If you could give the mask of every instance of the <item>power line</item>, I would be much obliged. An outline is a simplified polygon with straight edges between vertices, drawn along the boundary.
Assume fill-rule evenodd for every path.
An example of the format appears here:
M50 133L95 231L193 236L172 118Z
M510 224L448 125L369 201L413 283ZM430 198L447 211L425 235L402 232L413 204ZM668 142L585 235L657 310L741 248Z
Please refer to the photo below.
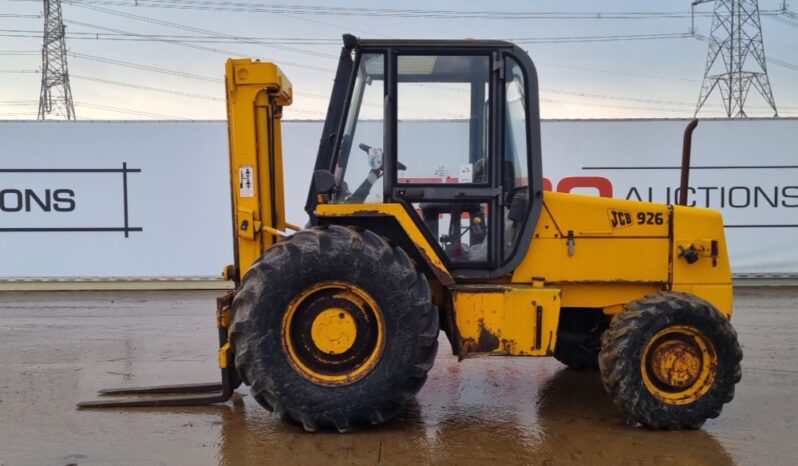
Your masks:
M672 11L558 12L516 11L410 9L341 7L280 4L267 4L236 1L168 0L68 0L71 5L83 4L128 7L145 7L183 9L206 11L220 11L327 16L355 16L405 18L472 19L506 20L511 19L521 20L536 19L559 20L593 20L620 19L629 20L652 19L682 19L691 17L691 11ZM698 13L697 16L709 16L709 13Z
M71 74L72 78L105 84L118 86L153 92L168 94L185 97L215 101L225 101L223 97L192 93L170 89L158 88L137 84L87 76L77 75ZM327 100L329 96L302 92L295 92L296 95L312 98ZM311 110L303 109L292 107L292 110L298 112L324 113ZM214 78L207 78L197 75L195 76L201 79L211 79L222 84L223 80ZM160 70L163 71L173 71L171 70Z
M798 28L798 21L788 18L780 16L771 16L771 18L779 22L793 27Z
M68 31L67 36L71 39L116 40L149 41L169 41L199 43L266 43L278 45L283 44L322 45L338 45L342 42L340 38L315 39L311 38L251 37L245 36L211 37L204 35L179 35L109 32ZM40 35L40 31L16 29L0 29L2 33L20 34L20 37L32 37L32 35ZM102 26L71 20L65 20L66 23L80 25L93 28L98 28Z
M69 56L80 59L88 60L146 71L211 82L220 83L224 81L219 78L152 66L115 59L74 52L70 52ZM557 89L542 89L542 92L598 99L659 104L660 105L693 105L686 102L651 99L644 99L632 97L598 94ZM637 74L578 67L541 62L540 64L554 66L615 74L628 74L633 76ZM325 100L329 96L302 92L295 92L296 95ZM638 75L644 77L662 79L690 80L682 78L663 77L650 75ZM776 63L785 66L798 68L788 63L772 59ZM37 72L34 70L19 70L19 72Z
M146 65L109 58L73 52L69 52L71 57L131 68L146 71L177 76L185 78L218 83L223 83L222 79L213 77ZM637 102L661 105L692 106L691 102L640 98L625 96L599 94L558 89L544 88L540 92L563 95L567 95L586 98L631 102ZM324 100L328 100L328 96L324 95L296 91L295 95Z
M205 11L215 11L323 16L353 16L407 18L459 19L520 20L536 19L547 20L607 20L611 19L634 20L663 19L681 19L695 17L712 16L707 12L675 11L606 11L578 12L571 11L547 12L522 10L510 11L482 10L454 10L408 9L318 6L282 4L268 4L238 1L192 0L70 0L71 3L126 7L140 7L163 8ZM784 13L783 9L778 10L762 10L762 15L776 15Z
M791 63L776 59L772 57L769 57L765 60L769 63L771 63L794 71L798 71L798 65L793 64Z
M118 81L86 76L72 74L71 77L77 79L99 83L112 85L148 91L200 99L216 101L223 101L226 99L219 97L192 93L174 90L153 87Z
M678 106L682 108L661 108L617 105L579 101L567 101L545 98L540 98L541 102L557 103L569 105L651 111L668 113L683 112L689 113L692 103L680 101L663 101L622 96L583 93L574 91L567 91L555 89L543 89L542 92L565 95L569 95L587 98L632 102L653 103L670 106ZM224 99L211 96L186 93L179 91L169 90L110 80L73 75L71 77L77 79L83 79L100 83L116 85L149 91L193 97L204 99L220 101ZM176 116L159 114L132 109L120 109L116 107L103 106L102 110L146 116L177 118ZM325 112L291 107L287 107L285 112L323 116ZM37 101L0 101L0 105L14 105L35 104ZM329 97L320 94L300 93L305 96L325 100ZM77 106L92 106L99 108L97 104L76 103ZM786 110L794 107L785 107Z
M646 74L626 72L593 68L559 64L539 61L534 61L536 66L540 65L568 69L593 72L616 75L628 76L664 80L692 82L698 81L694 79L666 76L662 76Z
M72 74L72 78L90 81L105 84L113 85L142 90L195 98L216 101L224 101L223 98L213 96L190 93L168 89L158 88L130 83L92 77L76 75ZM295 92L295 95L322 100L328 100L328 96L317 94L301 92ZM325 112L303 109L292 106L288 112L292 112L310 114L317 114L324 115ZM446 116L460 116L455 114L438 111L431 111L434 113Z
M289 113L312 114L322 116L326 115L326 112L301 109L296 108L292 107L289 106L284 109L284 112Z
M236 38L227 34L183 24L119 11L85 4L69 0L65 0L68 4L91 10L157 25L216 37L229 38ZM250 44L256 45L309 55L321 58L338 59L337 55L330 54L288 46L278 46L257 41L251 41Z
M346 27L323 21L315 19L299 17L292 15L286 14L274 13L274 15L279 16L285 17L296 21L300 21L312 23L334 28L340 30L347 31L345 32L350 33L357 32L366 34L372 37L380 37L385 38L390 37L386 35L352 27L347 25Z
M679 109L671 108L630 106L594 103L581 101L579 102L559 100L557 99L541 98L541 102L564 104L568 105L585 106L604 108L639 110L658 112L672 113L683 112L688 116L692 111L692 104Z
M190 35L143 34L137 33L102 33L82 31L70 31L67 36L72 40L140 41L150 41L197 44L207 43L264 45L275 46L283 44L308 45L340 45L340 39L288 38L279 38L236 36L215 37ZM661 33L659 34L622 35L590 36L560 36L529 38L510 38L506 40L519 44L546 44L604 42L672 39L682 39L694 37L691 33ZM36 37L37 31L23 30L0 29L1 35L12 37ZM65 20L70 24L76 24L99 29L111 29L99 26L72 20ZM331 54L324 54L325 57L331 57Z
M176 76L184 78L222 84L225 81L221 78L204 75L195 74L182 71L153 66L110 58L74 52L69 52L68 55L75 58L92 61L124 67L163 74ZM295 95L317 98L328 99L328 96L304 92L294 91Z
M187 78L207 81L212 82L223 82L223 79L174 70L140 64L116 59L74 52L68 52L68 55L75 58L126 67L140 70L172 75Z
M594 99L628 102L636 102L668 106L679 106L683 107L688 106L693 106L692 102L643 98L626 96L599 94L558 89L542 88L540 92L550 94L564 95Z
M38 51L0 51L0 55L16 56L37 55L38 55L42 52Z
M564 38L522 38L522 39L530 42L538 40L550 40L560 42L564 40L577 40L596 41L604 39L611 38L614 40L639 40L643 37L660 37L663 35L653 34L644 34L646 35L624 36L571 36ZM127 33L132 37L139 37L154 36L152 40L161 39L160 41L171 40L188 40L189 36L184 36L150 35L146 35L131 33ZM196 36L192 37L198 41L207 40L216 40L220 41L225 40L230 40L243 39L239 37L230 35L222 34L223 37L212 37ZM591 95L583 93L582 97L595 98L606 98L613 99L624 98L620 96L609 96L597 97L598 94ZM242 38L245 40L254 40L263 41L271 39L269 38ZM220 51L217 49L210 49L213 51L229 54L242 54L228 51ZM315 95L313 98L321 98L326 99L326 96ZM641 101L641 99L629 98L625 98L634 101ZM686 34L678 34L679 37L689 36ZM282 38L285 39L295 39L302 40L298 38ZM220 81L215 78L210 78L217 82ZM87 35L91 33L82 33L81 34ZM671 36L675 34L669 34L666 36ZM325 39L315 39L321 41ZM558 90L548 90L554 92ZM325 69L325 71L330 71L332 70ZM614 74L623 74L615 72ZM280 63L284 63L281 59ZM670 78L662 78L666 80ZM564 93L569 91L561 91ZM323 112L315 112L319 114Z
M39 100L19 100L17 101L0 101L0 106L11 106L30 105L37 104Z
M200 45L192 44L185 41L160 41L171 44L199 50L221 54L227 56L251 56L252 54L239 51L228 50ZM69 24L76 24L81 26L90 27L101 30L138 36L145 36L142 34L93 24L71 20L65 20ZM283 60L279 60L281 65L299 67L324 72L333 73L333 70L326 68Z
M84 102L76 102L76 106L80 107L119 113L160 118L164 118L186 120L190 120L191 118L177 116L150 112L104 105Z
M690 102L654 99L630 97L613 95L597 94L589 93L578 91L574 91L555 89L543 88L541 92L545 93L574 96L595 99L612 100L630 102L637 102L661 105L673 105L678 106L693 105Z
M798 65L788 62L771 57L766 57L766 62L772 64L789 69L796 71L798 71ZM696 37L697 41L698 40L706 41L706 38Z
M593 42L626 41L653 40L668 39L679 39L692 38L693 34L688 32L686 33L669 33L630 35L587 36L546 37L530 38L513 38L508 40L517 44L551 44L580 42L578 43Z
M67 54L74 58L83 59L141 70L177 76L185 78L199 80L221 84L225 80L218 78L156 67L114 59L73 52ZM181 91L159 88L99 78L72 74L72 78L148 91L201 99L217 101L225 101L220 97L190 93ZM124 109L83 102L79 102L74 105L79 106L144 116L148 116L174 118L178 117L130 109ZM291 107L289 111L295 113L324 115L324 112L295 108ZM317 94L301 92L295 92L296 95L327 100L327 96ZM38 73L38 70L0 70L0 73Z
M5 18L26 19L41 19L42 17L41 15L25 14L0 14L0 18Z
M176 43L188 46L187 42L227 42L246 43L284 49L294 52L309 54L326 58L335 59L336 55L321 53L287 46L277 47L274 40L242 37L226 34L144 16L136 15L91 5L98 4L118 4L122 2L106 2L65 0L72 5L93 10L159 25L205 34L205 36L188 38L162 37L131 33L127 36L102 37L108 40L121 40L133 36L138 40L154 40L164 42ZM561 43L654 40L692 37L689 33L662 33L660 34L590 36L547 37L533 38L524 38L510 39L518 43L527 44L557 44ZM214 2L214 9L227 5L233 2ZM90 37L99 40L99 36L84 33L80 33L82 38ZM82 23L83 25L108 30L112 29L99 26ZM313 43L323 43L327 40L315 39ZM655 12L632 13L633 14L660 14ZM293 66L309 67L295 62ZM136 2L137 5L148 6L141 2ZM386 8L385 11L400 11ZM81 22L69 21L75 25ZM307 42L313 39L302 39ZM300 41L294 38L295 43ZM281 43L289 43L289 40ZM560 13L551 13L555 15Z

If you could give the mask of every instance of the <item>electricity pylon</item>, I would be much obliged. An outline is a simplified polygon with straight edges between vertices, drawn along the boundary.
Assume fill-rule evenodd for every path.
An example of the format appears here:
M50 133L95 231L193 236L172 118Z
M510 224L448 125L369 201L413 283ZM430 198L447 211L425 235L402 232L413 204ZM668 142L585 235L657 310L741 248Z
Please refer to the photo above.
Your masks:
M43 0L44 26L42 51L41 84L38 115L38 120L53 119L61 119L76 120L67 66L67 52L65 42L65 29L62 16L61 0Z
M763 42L758 0L695 0L693 6L710 1L714 1L714 11L705 71L702 86L695 113L697 114L713 91L717 90L721 95L727 117L747 117L744 105L752 85L774 111L774 117L778 114L768 76Z

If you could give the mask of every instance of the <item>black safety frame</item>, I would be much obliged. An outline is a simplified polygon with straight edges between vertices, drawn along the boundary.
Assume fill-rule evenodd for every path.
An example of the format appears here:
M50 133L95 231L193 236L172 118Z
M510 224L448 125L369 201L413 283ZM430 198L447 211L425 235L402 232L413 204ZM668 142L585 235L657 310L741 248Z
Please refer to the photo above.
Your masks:
M543 185L537 73L529 56L517 46L504 41L458 40L362 40L346 35L326 122L315 168L333 170L340 147L340 140L354 86L359 57L366 53L385 53L385 94L383 184L384 202L400 203L404 207L455 278L487 278L505 275L512 272L523 259L529 247L543 203ZM491 100L489 124L488 173L489 184L423 184L397 183L397 62L399 55L486 55L490 57L492 74L489 89ZM522 68L526 86L524 93L527 123L528 190L529 208L522 222L521 236L506 259L501 248L504 243L502 173L504 156L505 92L504 80L505 60L508 56L514 58ZM429 232L411 203L422 202L443 202L462 201L485 202L490 206L492 218L488 220L489 249L487 262L475 264L452 262ZM315 208L315 195L312 185L306 208L313 222L312 212ZM343 83L344 73L348 73L348 79Z

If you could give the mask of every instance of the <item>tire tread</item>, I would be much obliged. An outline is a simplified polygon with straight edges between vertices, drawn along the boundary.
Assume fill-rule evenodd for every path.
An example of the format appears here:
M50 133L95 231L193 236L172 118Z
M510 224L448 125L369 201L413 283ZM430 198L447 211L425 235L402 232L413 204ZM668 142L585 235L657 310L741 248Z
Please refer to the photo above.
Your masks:
M306 431L314 431L330 426L341 432L348 432L358 425L381 423L391 418L421 389L434 362L438 346L439 317L437 308L431 303L431 292L426 277L416 267L404 250L371 231L333 225L306 229L268 249L253 265L244 277L234 300L234 313L230 328L230 340L235 352L235 360L242 379L250 387L254 398L267 409L274 412L284 419L302 425ZM394 380L384 382L391 392L379 397L382 401L365 406L357 400L329 401L335 408L323 410L313 409L308 405L287 405L286 397L281 394L279 377L259 363L257 338L280 338L279 335L263 335L255 331L263 317L258 308L259 302L273 275L286 271L286 265L299 264L300 270L305 270L312 258L320 255L333 264L344 256L356 261L365 273L378 272L377 268L388 271L402 283L414 297L411 311L416 319L418 335L415 348L410 354L403 373ZM404 357L395 354L382 357ZM412 317L403 314L403 319Z
M609 328L602 336L602 348L599 355L599 364L602 382L613 402L634 420L648 427L659 429L695 429L701 427L705 420L718 417L724 404L730 402L734 395L734 386L741 378L740 362L743 355L737 339L736 332L726 317L709 303L693 295L677 292L663 292L644 297L627 305L626 309L614 318ZM673 324L674 316L698 313L707 323L701 332L711 332L720 361L717 375L713 387L699 399L689 405L669 405L648 394L636 375L639 371L640 357L643 349L641 339L652 322L664 320L664 325Z

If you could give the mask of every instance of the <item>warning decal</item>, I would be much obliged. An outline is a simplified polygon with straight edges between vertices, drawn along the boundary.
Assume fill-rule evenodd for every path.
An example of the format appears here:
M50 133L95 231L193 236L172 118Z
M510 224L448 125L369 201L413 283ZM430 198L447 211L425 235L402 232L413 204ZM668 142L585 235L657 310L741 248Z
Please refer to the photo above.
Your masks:
M251 165L243 165L239 167L239 197L254 197L254 193L253 168Z

